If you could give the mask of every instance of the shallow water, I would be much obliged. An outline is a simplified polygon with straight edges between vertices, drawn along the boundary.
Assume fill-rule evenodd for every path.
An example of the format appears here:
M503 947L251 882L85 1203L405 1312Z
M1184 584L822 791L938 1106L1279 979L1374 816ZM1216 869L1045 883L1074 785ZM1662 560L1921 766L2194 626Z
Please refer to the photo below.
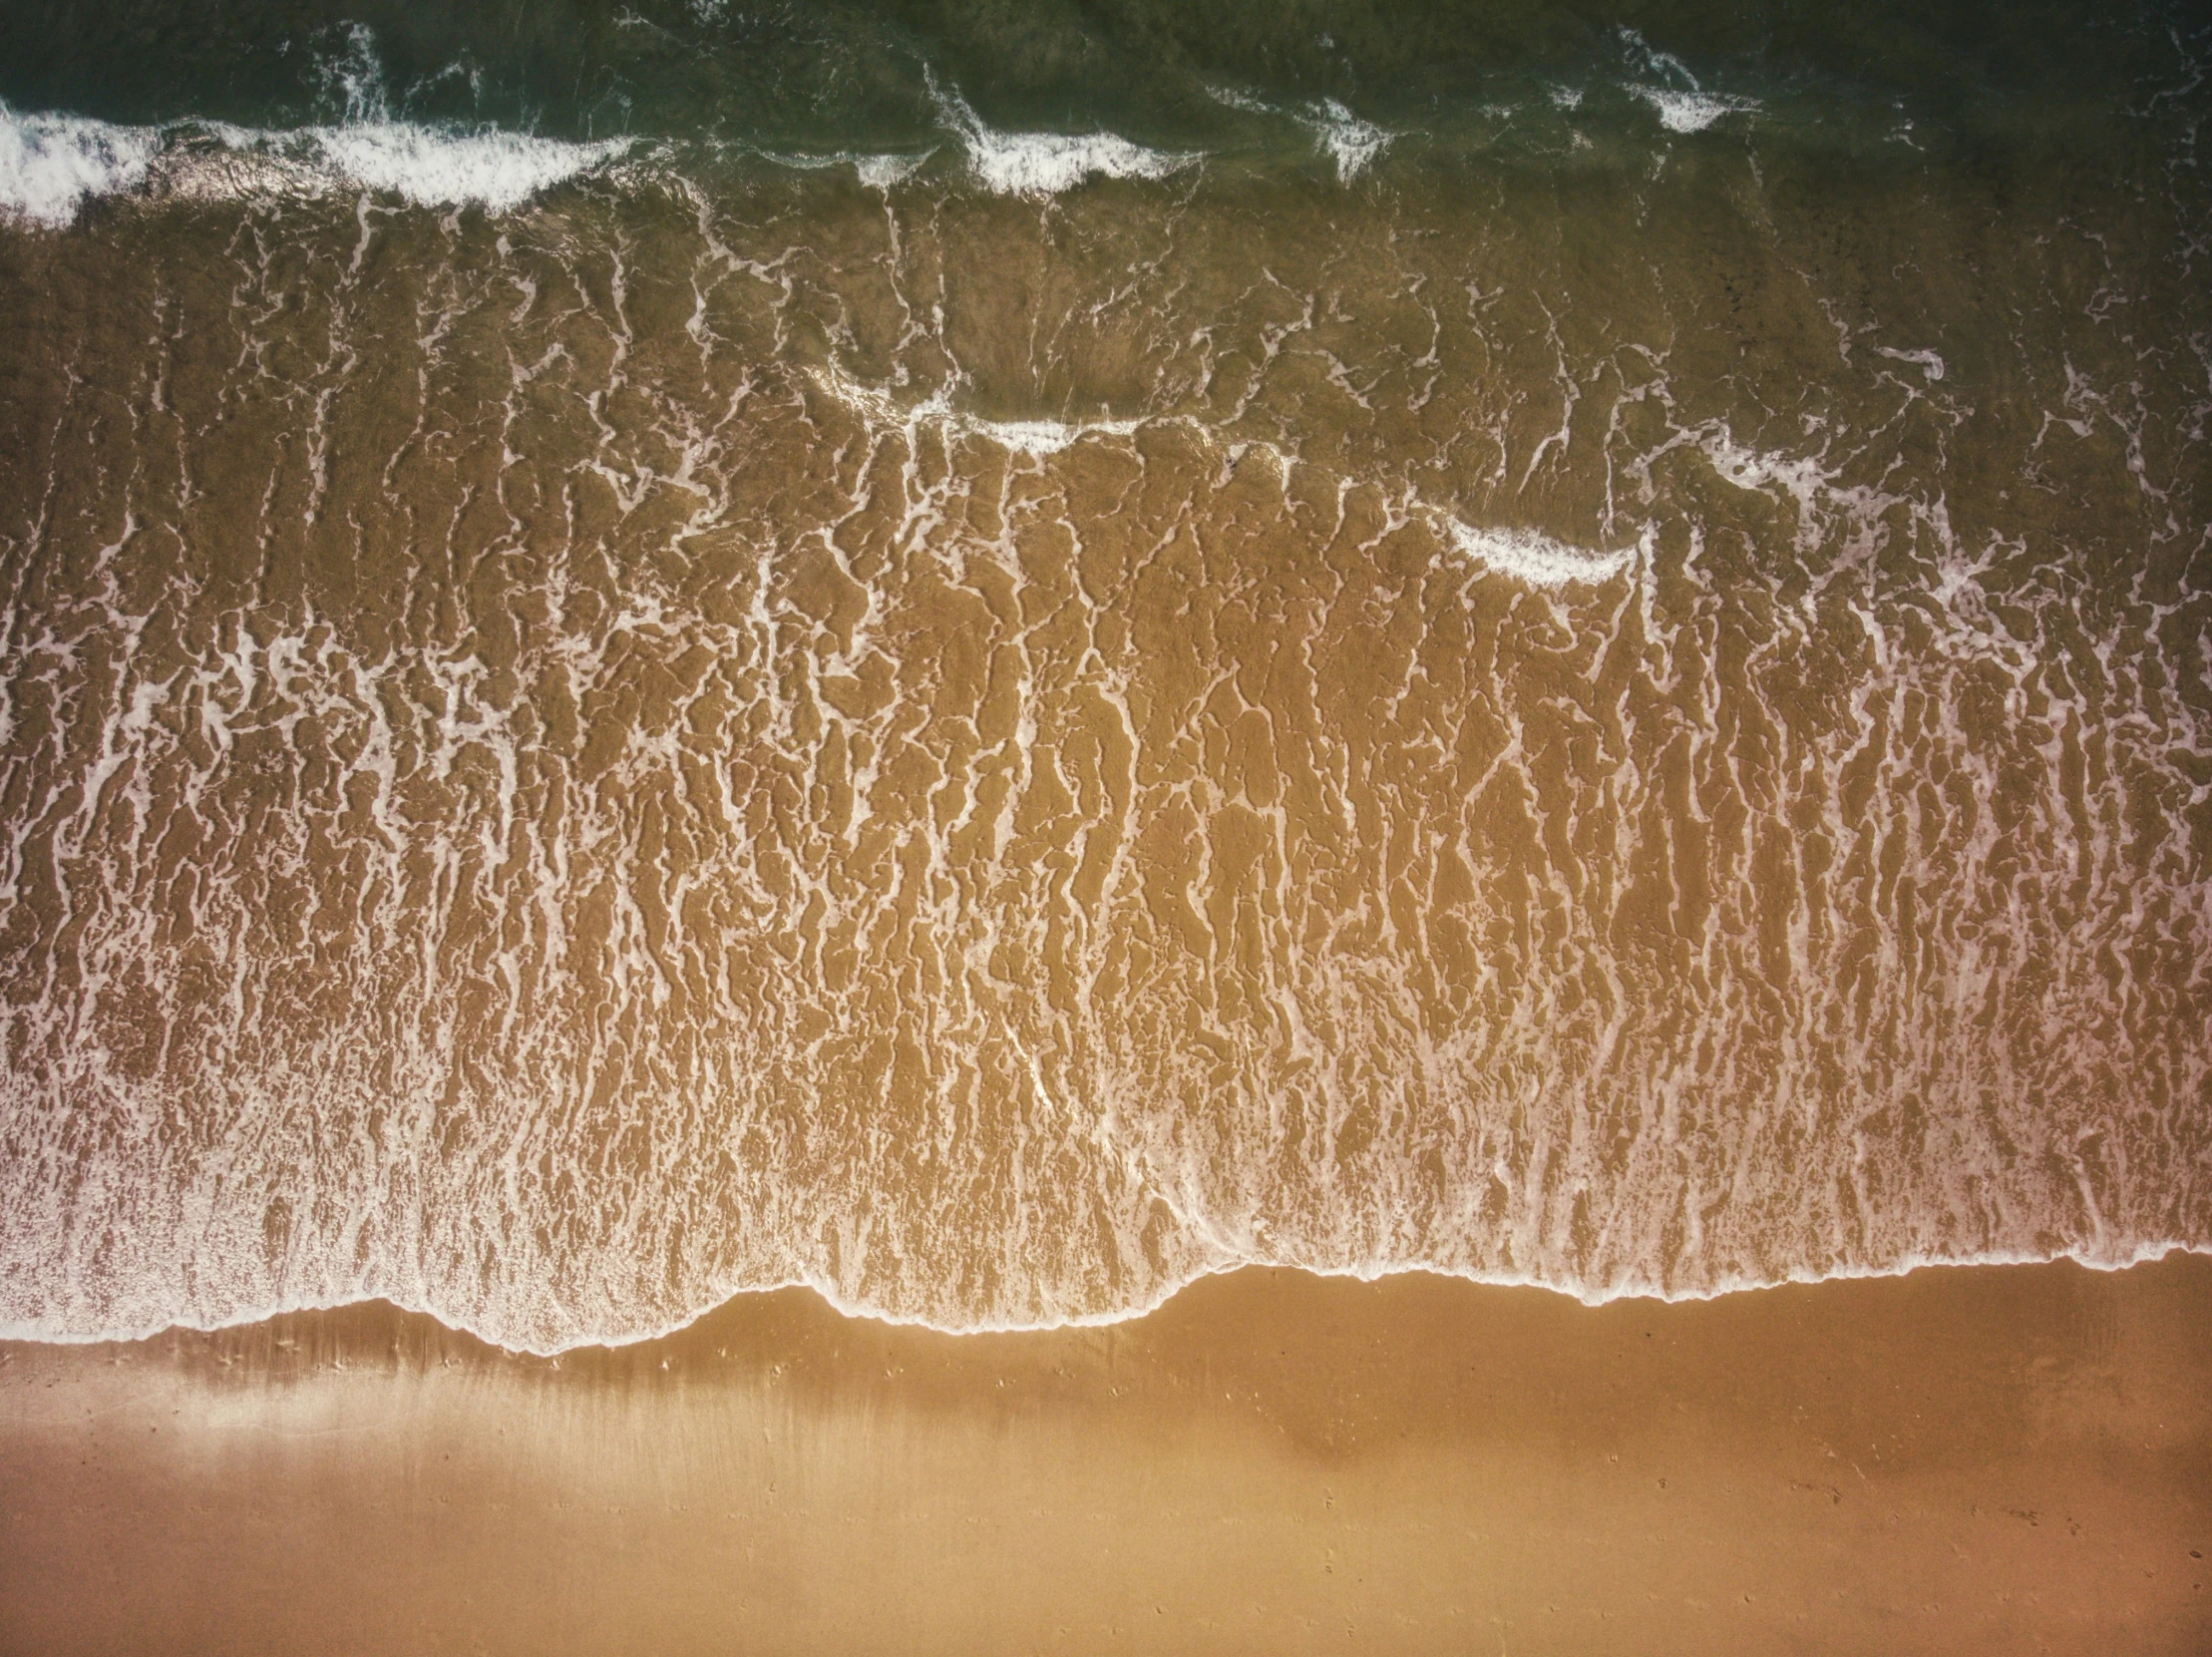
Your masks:
M2212 204L2198 159L2212 38L2177 11L2038 15L2038 41L1946 6L1848 19L1348 8L1100 13L540 7L481 26L396 6L316 13L109 5L0 24L0 1330L79 1339L380 1296L538 1350L662 1330L741 1290L806 1280L848 1307L967 1329L1120 1316L1240 1260L1368 1273L1417 1265L1607 1297L2062 1253L2103 1264L2212 1241Z

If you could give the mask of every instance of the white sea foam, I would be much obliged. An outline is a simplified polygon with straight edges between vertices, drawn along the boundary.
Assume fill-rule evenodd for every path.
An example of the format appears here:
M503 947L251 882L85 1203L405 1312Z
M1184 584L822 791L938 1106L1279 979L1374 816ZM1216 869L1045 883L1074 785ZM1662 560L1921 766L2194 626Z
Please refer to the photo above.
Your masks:
M904 181L920 169L935 151L931 150L919 155L885 154L857 155L849 158L861 183L868 188L886 190Z
M933 148L917 154L903 153L832 152L826 153L759 151L764 158L778 165L802 171L821 171L850 167L864 187L886 191L913 176L936 153Z
M1160 179L1188 164L1188 159L1150 150L1108 133L1074 136L1051 134L1003 134L980 128L968 136L970 164L978 179L989 189L1002 195L1047 196L1061 193L1093 177Z
M1014 452L1038 457L1060 453L1087 437L1128 437L1146 422L1136 419L994 421L956 409L950 387L941 388L925 399L903 406L891 390L866 384L834 365L811 371L810 377L827 393L877 425L912 430L927 425L950 437L979 437ZM1647 545L1606 552L1572 546L1527 528L1483 529L1447 519L1449 539L1462 554L1488 569L1534 587L1549 589L1601 584L1633 570L1649 556ZM1220 435L1180 414L1159 418L1191 427L1203 442L1219 444ZM1272 445L1260 445L1271 452L1280 469L1286 457ZM1230 445L1231 457L1241 456L1251 445Z
M391 195L423 207L477 206L493 211L510 211L544 191L605 163L632 147L624 141L570 142L482 125L474 127L430 127L397 116L375 52L371 30L358 23L348 27L346 49L324 66L327 80L343 102L343 121L284 134L220 128L224 141L236 150L275 152L320 179Z
M1380 128L1357 117L1339 102L1329 99L1322 102L1307 122L1315 131L1320 147L1333 159L1340 180L1348 183L1361 173L1390 141L1391 135Z
M627 148L621 142L574 143L498 130L452 133L396 122L320 129L306 135L336 179L424 206L475 205L494 211L511 210L546 190L603 164Z
M1688 134L1706 130L1729 114L1755 110L1756 100L1710 92L1677 56L1651 48L1637 31L1624 27L1619 31L1623 50L1644 78L1629 82L1626 89L1655 109L1662 127L1673 133Z
M1340 181L1348 183L1364 171L1394 136L1380 127L1363 120L1333 98L1300 108L1279 107L1237 88L1210 85L1206 90L1215 101L1244 113L1273 116L1295 123L1311 132L1318 148L1332 160Z
M1838 1265L1822 1271L1790 1266L1772 1274L1741 1274L1694 1286L1594 1286L1544 1272L1475 1270L1450 1261L1418 1258L1348 1266L1286 1260L1264 1255L1220 1259L1194 1271L1164 1278L1142 1297L1103 1311L954 1321L916 1314L854 1296L823 1274L798 1274L746 1283L713 1300L652 1323L546 1338L520 1335L503 1324L466 1316L439 1298L363 1285L357 1292L284 1298L223 1316L204 1317L187 1308L89 1327L43 1320L0 1318L0 1340L69 1347L141 1341L182 1329L203 1333L250 1327L275 1318L382 1302L517 1355L552 1359L587 1347L628 1347L673 1337L733 1301L798 1289L813 1292L844 1318L958 1337L1112 1328L1146 1319L1199 1283L1254 1268L1297 1271L1321 1279L1375 1283L1410 1275L1451 1278L1479 1287L1544 1290L1595 1308L1626 1301L1696 1305L1787 1286L1897 1280L1925 1270L2037 1267L2065 1262L2094 1272L2117 1273L2172 1257L2212 1255L2212 1248L2186 1240L2158 1238L2108 1253L2075 1248L2049 1250L2006 1249L1963 1254L1915 1253L1880 1265Z
M991 440L1010 450L1035 455L1059 453L1084 437L1094 435L1128 436L1138 428L1138 420L1103 420L1073 423L1045 420L1004 422L954 415L949 422L959 431Z
M88 200L144 192L201 199L266 193L309 194L355 189L393 196L421 207L477 206L496 212L517 208L546 190L600 167L633 148L627 141L571 142L495 129L453 131L388 120L274 132L201 122L163 129L115 125L70 115L22 115L0 106L0 215L56 229L70 224Z
M12 217L51 227L67 226L87 200L141 188L160 147L160 136L153 129L121 126L63 114L19 114L0 102L0 217Z
M1875 347L1875 354L1920 368L1930 382L1941 382L1946 376L1947 368L1943 357L1933 350L1923 349L1906 351L1888 347Z
M1529 529L1481 529L1454 520L1448 525L1453 542L1462 554L1489 569L1535 587L1554 589L1576 584L1595 585L1611 580L1635 568L1641 556L1639 548L1602 552L1575 547Z
M547 189L593 169L631 148L627 141L570 142L491 127L432 127L397 118L387 95L368 29L355 24L347 33L345 49L322 66L331 94L343 107L337 123L270 131L201 120L158 127L121 125L65 113L18 113L0 103L0 214L50 227L66 227L90 199L142 192L208 198L266 193L309 194L348 189L368 190L427 207L478 206L494 211L511 210Z
M1210 85L1206 89L1209 96L1223 105L1246 113L1272 115L1279 115L1283 112L1256 96L1234 87Z
M1756 109L1755 101L1712 94L1701 91L1649 86L1635 86L1631 90L1655 109L1662 127L1671 132L1689 134L1706 130L1728 114Z
M921 402L902 406L893 392L868 385L834 366L811 371L811 377L825 392L878 425L912 430L924 426L934 427L949 437L979 437L1014 452L1038 456L1060 453L1087 436L1129 436L1143 423L1135 419L1101 419L1069 422L1048 419L997 421L960 411L953 406L950 387L942 388Z
M1057 195L1095 177L1157 180L1195 164L1197 157L1145 148L1110 132L1073 135L1050 133L1006 133L985 125L958 94L934 87L943 121L958 135L975 178L987 189L998 194L1033 198Z

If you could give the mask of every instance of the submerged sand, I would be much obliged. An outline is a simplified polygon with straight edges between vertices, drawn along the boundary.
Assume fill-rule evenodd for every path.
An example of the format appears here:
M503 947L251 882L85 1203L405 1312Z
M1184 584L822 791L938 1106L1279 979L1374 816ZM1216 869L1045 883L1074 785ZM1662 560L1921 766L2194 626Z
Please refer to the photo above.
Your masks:
M1379 156L1372 188L1302 171L1120 180L1039 206L933 170L886 194L791 169L567 192L510 216L319 200L116 210L72 234L0 238L0 1328L62 1339L233 1321L276 1304L400 1295L519 1348L664 1330L743 1288L816 1281L850 1304L965 1329L1131 1311L1218 1265L1406 1262L1602 1295L2067 1251L2113 1265L2166 1240L2212 1246L2211 424L2197 339L2212 338L2212 200L2137 115L2088 164L1867 156L1715 133L1665 164L1643 104L1583 159Z
M1553 1294L1413 1275L1368 1283L1258 1269L1198 1283L1152 1316L1106 1329L962 1338L845 1318L805 1290L744 1297L670 1339L542 1359L512 1355L380 1304L126 1345L0 1347L0 1647L7 1651L981 1652L1047 1650L1588 1652L2202 1652L2212 1644L2212 1259L2178 1255L2117 1274L2054 1266L1949 1269L1740 1294L1705 1303L1580 1305Z

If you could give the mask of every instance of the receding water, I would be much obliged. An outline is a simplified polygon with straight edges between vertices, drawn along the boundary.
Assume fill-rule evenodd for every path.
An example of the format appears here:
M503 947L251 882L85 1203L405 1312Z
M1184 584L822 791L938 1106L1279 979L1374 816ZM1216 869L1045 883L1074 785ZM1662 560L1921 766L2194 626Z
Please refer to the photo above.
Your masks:
M520 1347L655 1332L744 1289L813 1281L846 1306L962 1329L1120 1316L1241 1260L1367 1273L1417 1265L1603 1297L2062 1253L2103 1264L2212 1241L2212 204L2202 162L2212 35L2182 8L1846 8L1746 25L1733 8L1063 7L239 6L11 7L0 48L0 1332L77 1339L382 1295Z

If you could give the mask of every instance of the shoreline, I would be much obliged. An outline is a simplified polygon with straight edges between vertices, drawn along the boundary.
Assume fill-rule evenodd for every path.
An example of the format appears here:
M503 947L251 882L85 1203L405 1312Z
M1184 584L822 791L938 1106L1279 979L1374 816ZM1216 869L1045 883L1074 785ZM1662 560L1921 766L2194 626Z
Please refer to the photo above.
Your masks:
M961 1336L847 1317L807 1289L743 1296L658 1340L525 1357L383 1303L106 1346L0 1342L0 1651L229 1650L246 1626L265 1650L763 1651L1230 1650L2198 1651L2212 1632L2212 1258L2188 1252L2115 1272L2058 1264L1942 1268L1691 1301L1618 1300L1591 1308L1555 1292L1408 1273L1365 1282L1257 1267L1199 1280L1149 1315L1104 1328Z
M552 1348L508 1343L430 1307L379 1295L284 1305L213 1323L177 1321L143 1330L55 1336L0 1322L0 1347L15 1345L62 1348L142 1345L173 1336L216 1336L290 1318L338 1316L358 1310L383 1309L403 1317L420 1318L506 1356L541 1359L668 1342L746 1302L794 1293L810 1295L843 1320L959 1339L988 1336L1039 1336L1110 1329L1152 1318L1200 1285L1250 1272L1286 1273L1322 1282L1377 1284L1401 1278L1435 1279L1485 1291L1534 1291L1594 1311L1620 1304L1692 1305L1831 1284L1899 1281L1926 1272L2007 1270L2064 1265L2099 1274L2122 1273L2180 1256L2212 1260L2212 1244L2165 1241L2140 1246L2128 1259L2095 1259L2070 1250L2047 1255L1999 1254L1962 1260L1915 1258L1895 1265L1792 1275L1766 1282L1741 1281L1701 1290L1626 1289L1595 1297L1529 1277L1488 1277L1425 1264L1335 1269L1246 1259L1209 1268L1177 1283L1150 1304L1038 1323L984 1322L958 1327L847 1301L825 1283L801 1278L732 1291L699 1311L663 1327L628 1336L591 1336Z

